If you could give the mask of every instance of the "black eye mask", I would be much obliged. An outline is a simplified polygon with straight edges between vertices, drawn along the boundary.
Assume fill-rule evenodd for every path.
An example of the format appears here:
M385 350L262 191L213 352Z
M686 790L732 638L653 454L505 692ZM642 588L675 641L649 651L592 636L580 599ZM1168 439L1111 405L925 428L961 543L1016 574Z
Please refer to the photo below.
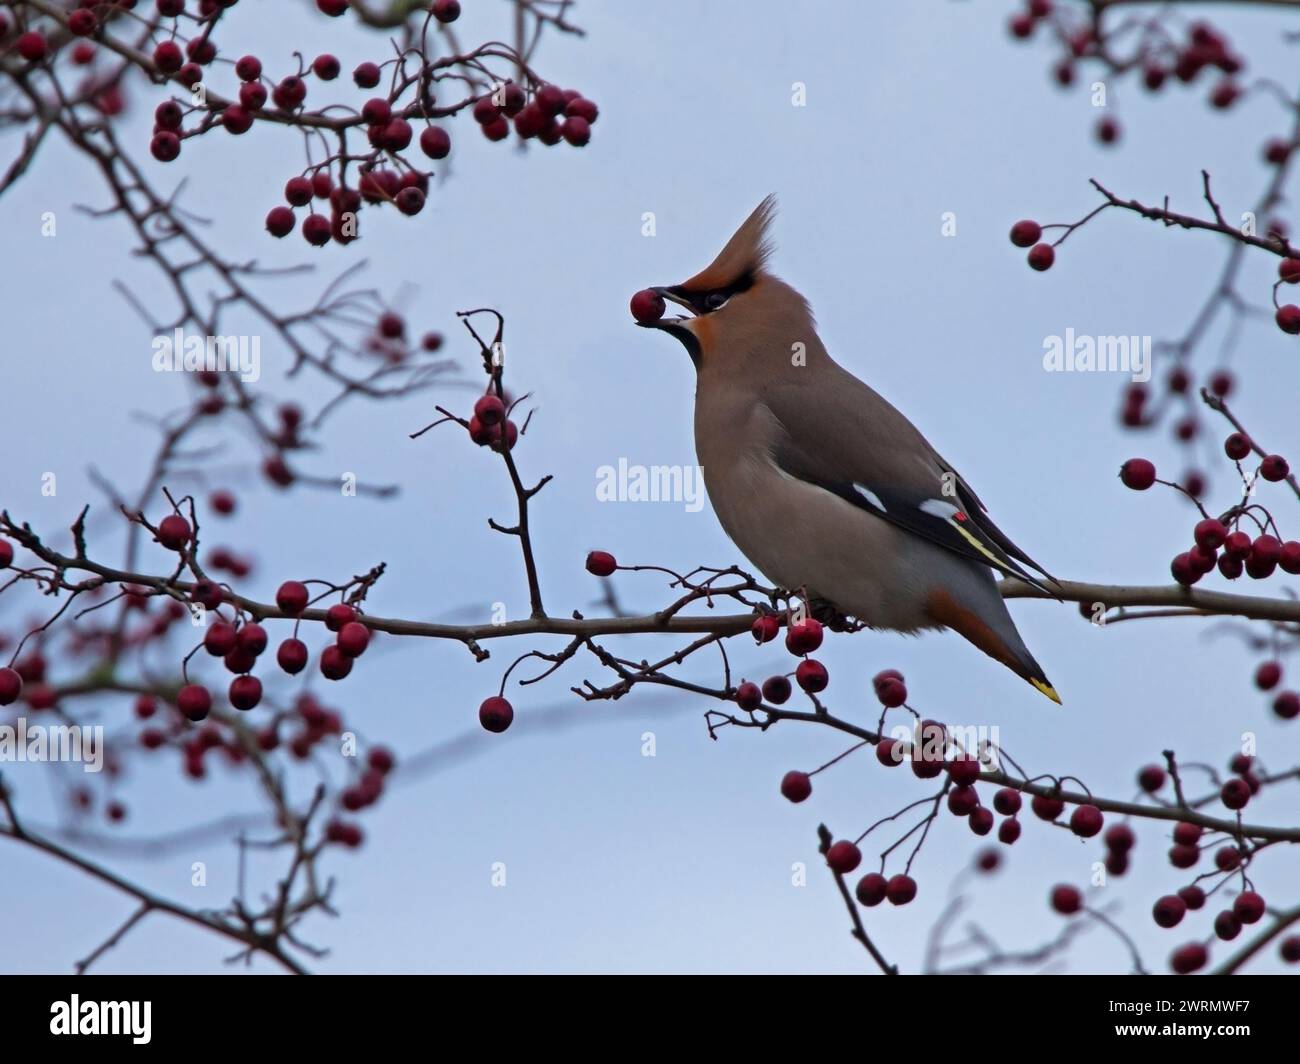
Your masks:
M722 308L731 297L752 287L754 279L752 274L747 273L730 285L705 292L689 292L676 285L668 290L674 295L686 300L697 314L704 315Z

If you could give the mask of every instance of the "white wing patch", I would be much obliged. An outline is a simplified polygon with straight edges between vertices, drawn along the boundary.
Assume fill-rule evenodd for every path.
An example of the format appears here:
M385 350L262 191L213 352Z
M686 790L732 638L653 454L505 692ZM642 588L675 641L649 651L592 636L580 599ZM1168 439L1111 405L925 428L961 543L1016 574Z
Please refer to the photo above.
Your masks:
M928 499L920 504L919 508L922 512L946 521L951 520L960 512L959 508L950 503L939 500Z
M855 483L853 488L873 507L882 512L887 512L885 507L879 497L869 489L860 484Z

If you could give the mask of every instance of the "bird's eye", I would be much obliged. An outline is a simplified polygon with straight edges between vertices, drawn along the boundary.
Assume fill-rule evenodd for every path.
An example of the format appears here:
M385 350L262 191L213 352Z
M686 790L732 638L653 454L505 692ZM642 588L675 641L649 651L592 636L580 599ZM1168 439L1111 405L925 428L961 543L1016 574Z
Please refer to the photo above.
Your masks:
M705 302L707 309L712 310L716 310L722 307L727 301L727 297L724 293L718 292L713 292L706 297Z

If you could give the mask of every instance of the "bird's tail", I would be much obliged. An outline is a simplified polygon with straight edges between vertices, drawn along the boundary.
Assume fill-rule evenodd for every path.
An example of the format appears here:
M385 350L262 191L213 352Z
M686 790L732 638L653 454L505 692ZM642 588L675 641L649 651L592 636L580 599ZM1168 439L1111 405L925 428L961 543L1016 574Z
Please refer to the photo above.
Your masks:
M947 591L935 591L927 599L927 611L934 620L958 633L978 648L1027 681L1046 697L1060 706L1062 700L1040 666L1024 643L999 596L995 607L985 611L989 616L985 617L961 604Z

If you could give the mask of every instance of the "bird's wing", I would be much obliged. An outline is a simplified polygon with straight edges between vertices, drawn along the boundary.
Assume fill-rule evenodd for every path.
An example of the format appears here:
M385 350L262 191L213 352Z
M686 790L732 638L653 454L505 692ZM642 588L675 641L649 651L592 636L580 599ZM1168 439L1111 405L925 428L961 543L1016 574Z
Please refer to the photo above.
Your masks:
M845 371L836 366L831 374L799 380L800 369L761 396L780 427L772 446L772 459L784 473L815 485L915 535L1051 593L1055 593L1023 567L1028 565L1049 579L1051 575L1016 546L988 517L987 511L965 480L941 457L909 421L877 393Z

